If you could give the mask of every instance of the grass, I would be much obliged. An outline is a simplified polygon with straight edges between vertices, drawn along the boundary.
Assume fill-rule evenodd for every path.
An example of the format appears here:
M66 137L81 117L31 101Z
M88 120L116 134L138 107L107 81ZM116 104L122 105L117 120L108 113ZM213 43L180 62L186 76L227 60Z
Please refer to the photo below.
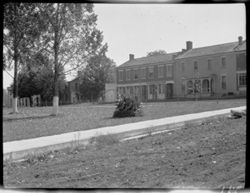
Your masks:
M90 144L94 145L98 148L96 149L100 149L106 146L113 145L119 143L119 140L117 136L113 135L102 135L100 136L91 138L90 140Z
M4 164L4 183L5 187L28 188L134 188L179 188L191 187L211 189L215 188L244 187L245 150L246 146L246 117L239 119L229 119L225 118L209 120L204 121L204 124L193 126L190 124L180 130L171 131L171 135L167 133L149 136L141 139L127 141L120 144L113 135L95 138L93 143L84 148L80 147L76 150L67 149L53 152L35 157L31 157L27 160L22 162Z
M20 114L9 114L12 110L3 108L3 140L4 142L17 140L58 134L75 131L89 130L90 129L124 124L147 120L167 117L192 113L196 113L205 111L235 107L246 105L246 99L233 99L229 100L220 100L218 104L215 100L205 101L193 101L171 102L145 103L143 109L144 113L144 117L118 118L120 119L111 118L115 109L115 104L101 105L84 104L61 106L60 111L58 116L49 116L52 111L52 107L21 108L19 110Z

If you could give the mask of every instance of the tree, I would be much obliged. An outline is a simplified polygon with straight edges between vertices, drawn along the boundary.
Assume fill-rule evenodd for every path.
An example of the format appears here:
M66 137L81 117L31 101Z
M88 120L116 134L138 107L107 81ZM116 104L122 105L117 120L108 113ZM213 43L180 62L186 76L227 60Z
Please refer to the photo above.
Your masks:
M48 59L40 53L38 53L31 57L33 58L26 58L26 66L22 66L22 68L18 74L19 78L18 86L19 90L19 97L29 97L32 102L31 97L34 95L40 95L41 97L41 102L43 103L52 102L53 94L53 86L52 84L54 75L51 63ZM60 76L59 83L59 92L60 90L61 92L65 85L65 76ZM64 68L62 68L58 70L62 73L63 69Z
M115 65L113 61L109 58L104 55L106 54L101 54L92 57L89 59L87 65L82 74L82 83L80 86L80 92L81 94L85 99L96 100L101 97L105 89L105 83L110 82L114 82L114 76L115 70L114 72Z
M156 51L149 52L148 51L147 56L152 56L161 55L165 55L168 53L166 51L162 50L154 50Z
M13 94L13 114L18 112L17 108L18 86L18 69L20 68L19 64L25 65L22 57L26 55L28 50L32 47L34 41L39 35L42 29L38 22L38 14L36 9L34 5L29 3L9 3L4 5L4 35L3 40L4 50L3 48L4 54L3 60L4 62L4 68L13 66L14 62L14 71Z
M57 115L58 111L59 93L59 86L58 81L61 75L72 71L84 67L88 58L99 53L105 52L107 45L102 45L103 37L101 32L96 28L96 24L97 16L93 11L93 4L72 4L50 3L42 4L36 4L43 18L47 23L47 31L41 36L41 40L37 44L38 47L43 47L45 52L48 54L53 61L53 71L54 75L53 84L53 115ZM62 73L59 72L59 70L62 66L66 71Z
M53 94L53 84L52 86L53 79L53 75L54 77L51 61L45 56L40 53L35 53L33 56L29 54L29 57L24 57L26 65L25 66L21 66L20 72L18 74L19 79L18 83L19 93L18 93L20 98L25 97L29 97L32 104L31 96L35 95L40 95L41 97L41 102L43 103L52 102ZM65 86L65 76L60 76L59 83L60 86L59 91L62 92L62 90ZM62 72L64 68L62 68L58 71ZM11 89L13 89L13 85L11 85Z

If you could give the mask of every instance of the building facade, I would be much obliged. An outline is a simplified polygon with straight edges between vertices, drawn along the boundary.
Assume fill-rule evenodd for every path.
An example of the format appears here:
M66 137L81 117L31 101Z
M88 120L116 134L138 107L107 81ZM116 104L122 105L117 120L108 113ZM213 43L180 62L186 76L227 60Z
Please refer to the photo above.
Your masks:
M126 62L117 68L117 93L123 96L128 97L135 98L136 100L145 101L164 100L173 97L174 84L173 75L173 68L174 58L178 53L170 53L172 54L160 55L152 56L135 59L134 55L130 54L128 63Z
M187 44L187 48L185 52L176 57L175 62L175 68L174 79L176 83L175 90L175 95L179 97L187 97L191 98L198 97L218 97L230 95L238 95L245 94L246 88L246 41L243 42L241 37L239 37L239 41L223 44L198 48L192 48L192 41L189 48Z
M197 48L193 48L193 44L190 40L186 42L186 48L179 52L134 59L134 55L130 54L129 60L117 68L117 93L124 96L130 97L144 101L165 100L173 98L189 98L220 97L230 95L246 95L246 41L242 41L242 37L238 37L238 41L229 43Z

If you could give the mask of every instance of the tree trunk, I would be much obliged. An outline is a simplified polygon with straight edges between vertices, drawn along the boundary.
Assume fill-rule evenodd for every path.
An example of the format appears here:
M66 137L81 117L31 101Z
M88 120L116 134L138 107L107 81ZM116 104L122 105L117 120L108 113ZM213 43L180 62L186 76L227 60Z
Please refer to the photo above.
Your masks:
M30 103L30 107L33 107L33 103L32 96L29 96Z
M58 81L58 51L59 47L58 42L58 29L55 29L55 33L54 48L54 78L53 95L53 110L52 115L56 115L58 114L59 98Z
M14 41L13 39L14 47L14 76L13 93L13 104L12 102L13 108L13 113L18 113L17 105L18 95L18 82L17 78L18 74L17 75L18 65L18 50L17 45L18 47L17 42L17 31L15 30L17 30L15 27L14 36ZM17 17L17 9L16 4L14 8L15 14Z

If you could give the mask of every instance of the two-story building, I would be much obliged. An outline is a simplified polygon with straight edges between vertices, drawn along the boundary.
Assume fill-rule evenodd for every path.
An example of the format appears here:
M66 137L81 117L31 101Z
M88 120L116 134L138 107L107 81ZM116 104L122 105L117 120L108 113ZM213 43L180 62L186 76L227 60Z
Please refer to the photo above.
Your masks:
M162 55L158 55L139 58L134 58L134 55L130 54L128 61L117 67L117 93L124 96L136 98L142 101L164 100L175 97L193 98L196 97L219 97L227 95L246 95L246 41L243 41L241 35L237 41L223 44L197 48L193 48L193 44L190 40L186 42L186 48L179 52Z
M129 57L129 61L126 62L118 67L117 68L117 90L118 94L128 97L132 97L141 100L139 101L162 100L173 97L174 84L173 75L173 66L174 58L178 53L169 53L171 54L158 55L146 57L138 58L134 59L134 55L130 54Z
M244 94L246 87L246 42L242 41L242 37L239 37L238 41L229 43L204 47L196 48L192 48L192 42L187 42L187 47L185 51L181 54L175 58L175 71L174 75L175 87L175 91L174 89L175 96L182 97L207 97L216 96L235 95Z

